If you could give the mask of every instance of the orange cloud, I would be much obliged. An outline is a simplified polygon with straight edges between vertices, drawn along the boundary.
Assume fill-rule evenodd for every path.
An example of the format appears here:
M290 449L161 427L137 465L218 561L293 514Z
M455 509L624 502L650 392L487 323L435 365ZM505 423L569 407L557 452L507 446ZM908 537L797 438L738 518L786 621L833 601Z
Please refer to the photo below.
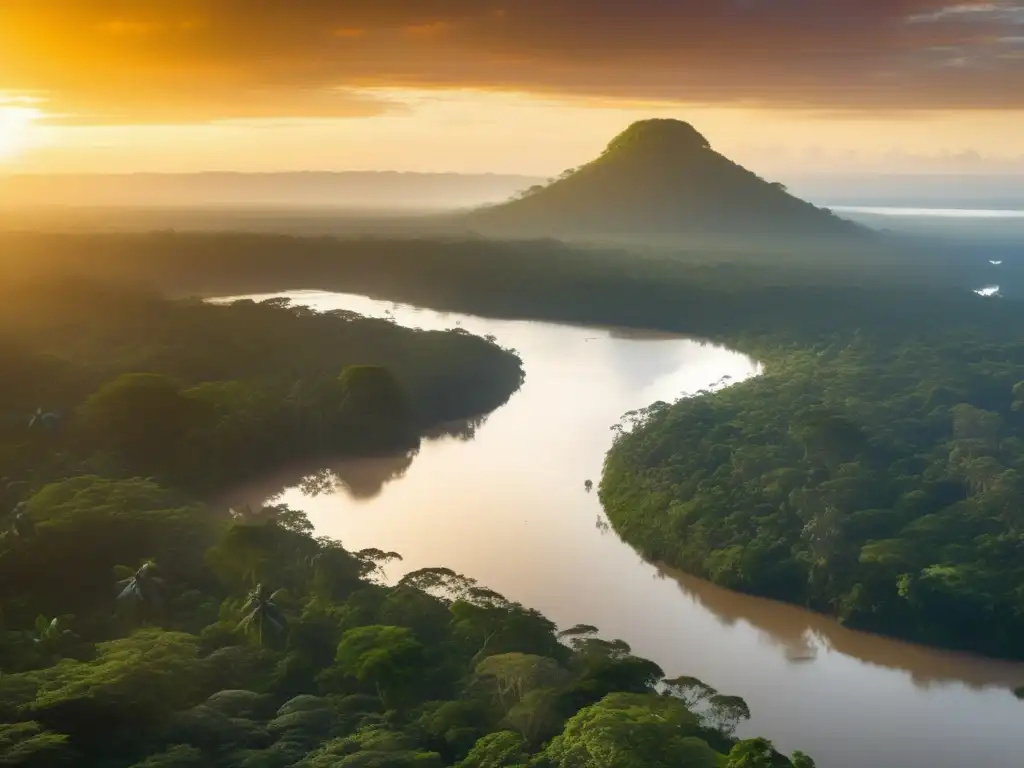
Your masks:
M1024 109L1024 67L1016 46L1003 42L1024 36L1024 0L999 0L985 3L948 0L554 0L379 0L363 3L328 0L96 0L3 0L0 4L0 91L30 93L48 99L47 109L81 122L201 121L242 117L326 117L374 114L391 106L353 97L352 90L365 86L487 88L596 97L847 110Z
M432 22L434 23L421 24L408 26L403 29L405 36L414 40L427 41L431 41L436 40L446 35L451 29L452 24L445 22Z

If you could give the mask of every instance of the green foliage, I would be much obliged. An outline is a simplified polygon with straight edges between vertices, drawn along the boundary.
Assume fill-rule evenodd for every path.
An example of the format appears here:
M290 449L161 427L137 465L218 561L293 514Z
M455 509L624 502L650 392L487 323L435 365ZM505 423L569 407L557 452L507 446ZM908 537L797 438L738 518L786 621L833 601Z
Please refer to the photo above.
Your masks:
M1019 436L1024 419L1012 406L1024 353L1019 342L985 341L976 331L943 327L922 339L836 334L830 344L799 351L766 346L767 374L718 393L636 413L632 429L623 429L607 459L600 495L615 529L646 554L731 588L805 605L837 616L848 625L929 643L1019 658L1024 619L1021 607L1024 564L1016 554L1024 526L1019 510L1024 454Z
M734 746L730 752L726 764L726 768L790 768L793 764L775 750L771 742L763 738L756 738L742 741Z
M340 418L348 428L380 435L387 445L407 439L414 426L412 407L407 394L399 381L391 371L381 366L360 365L346 367L339 377L339 400Z
M0 724L0 766L24 768L48 768L72 764L74 754L69 745L67 736L47 731L38 722L25 721L11 724Z
M699 720L677 699L646 694L610 694L599 702L583 709L566 723L565 730L545 749L545 755L556 766L563 768L614 766L618 768L653 768L683 765L699 768L715 768L719 759L715 752L699 737Z
M529 759L522 737L516 733L508 731L500 731L488 734L477 741L467 756L457 764L457 768L513 768L526 765Z
M184 438L191 429L203 426L197 401L186 398L177 384L168 377L155 374L132 373L123 375L104 385L84 401L77 411L77 427L82 439L95 451L112 453L129 472L147 472L157 467L177 467L182 459L177 453L184 448Z
M522 653L508 653L490 656L476 665L476 674L493 692L494 696L506 712L533 690L544 687L555 688L567 681L569 674L554 659Z
M176 745L163 752L155 754L135 764L130 768L203 768L208 764L204 755L199 749L186 745Z
M415 679L423 657L423 647L416 639L412 631L404 627L373 625L357 628L347 631L338 647L336 659L340 670L362 682L372 683L383 701L392 703Z
M348 768L439 768L443 764L438 754L419 750L400 734L379 728L365 728L347 737L327 742L309 755L300 764L300 768L334 768L339 765Z
M35 606L32 617L42 611L49 615L71 613L82 617L93 613L98 604L108 605L118 593L112 573L115 567L154 558L165 565L169 578L184 570L194 569L210 537L213 525L202 507L143 479L114 480L93 476L80 476L44 487L27 502L26 508L36 527L32 538L8 549L0 559L0 598L15 610L19 604Z
M287 633L288 623L283 611L275 601L281 597L282 591L272 593L262 584L257 584L255 588L250 592L242 609L244 616L239 624L238 629L247 634L254 635L261 646L267 641L283 638Z
M395 554L370 550L349 554L335 542L314 540L303 521L282 508L272 521L252 528L270 536L263 567L285 575L293 585L286 595L270 595L258 584L246 605L230 595L236 577L219 582L193 557L194 571L179 576L223 597L220 618L196 634L151 627L96 644L94 656L3 675L0 687L0 716L13 724L0 727L0 754L13 765L109 764L143 766L219 765L258 768L337 766L534 766L714 764L716 754L704 739L730 744L728 735L715 735L710 726L728 732L746 708L740 699L708 693L692 713L680 699L654 693L662 674L655 664L632 656L625 642L600 640L594 627L573 627L561 643L549 621L451 571L419 572L392 588L369 582L378 566ZM274 616L281 618L289 605L289 635L261 645L243 643L233 628L238 621L256 631L263 615L265 641ZM321 555L346 565L349 583L339 603L316 580ZM37 634L62 638L62 623L39 617ZM498 638L494 653L481 653L483 632ZM681 695L694 687L681 678L667 685ZM128 580L142 583L153 576L142 568ZM534 649L552 649L555 657L531 653Z
M117 586L121 589L117 599L130 604L137 608L147 608L158 609L165 600L166 583L157 575L158 569L154 561L146 561L133 574L121 580Z
M0 687L0 764L258 768L385 766L713 765L734 741L726 733L748 713L742 701L705 690L690 712L683 698L696 689L676 680L678 698L656 694L663 674L655 663L635 657L625 642L600 640L594 627L578 627L559 637L547 618L445 568L416 570L391 587L381 575L398 554L374 549L350 552L336 542L315 538L306 516L282 506L235 510L231 521L195 502L249 473L318 451L360 454L413 445L417 432L438 421L489 411L520 384L522 372L516 356L464 333L419 333L344 313L317 313L279 301L213 306L197 302L169 302L119 289L49 284L11 293L0 305L0 331L14 331L32 349L17 352L11 388L26 416L38 410L75 414L45 430L0 424L0 483L7 533L0 544L0 597L4 604L3 671ZM938 563L902 581L908 600L940 600L974 589L977 571ZM1005 425L962 410L965 440L1005 439ZM1013 495L1013 477L993 478L966 453L960 459L983 492ZM839 440L825 440L839 461L860 453L855 434L838 427ZM207 253L206 267L236 257L239 241L227 236ZM826 557L831 521L825 514L810 539ZM196 255L171 236L154 240L188 260ZM98 263L118 258L117 244L96 253Z

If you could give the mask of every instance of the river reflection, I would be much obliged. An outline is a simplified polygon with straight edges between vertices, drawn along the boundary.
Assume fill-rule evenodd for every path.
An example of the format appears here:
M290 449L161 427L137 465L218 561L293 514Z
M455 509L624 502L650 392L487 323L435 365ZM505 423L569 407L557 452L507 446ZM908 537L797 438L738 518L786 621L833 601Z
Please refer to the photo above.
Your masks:
M241 499L256 504L270 497L306 511L318 534L338 539L351 549L374 547L401 553L405 559L388 567L392 580L416 568L443 565L478 579L480 583L539 610L563 627L583 623L599 626L604 637L626 639L637 653L655 661L670 675L696 675L725 693L744 696L755 715L740 735L765 734L783 750L804 749L824 768L883 766L943 768L1005 768L1021 764L1017 732L1024 721L1024 706L1010 691L1024 682L1024 666L941 652L847 630L828 619L794 607L740 595L645 562L609 528L595 491L586 492L585 480L598 481L614 425L625 412L748 378L760 369L751 359L721 347L663 335L447 315L339 294L296 293L294 299L322 309L343 308L380 316L388 309L399 323L424 328L450 328L458 323L470 332L495 335L500 343L519 350L527 372L523 388L484 422L449 427L425 439L417 453L391 458L296 467L240 491Z
M837 653L861 660L871 665L906 672L917 687L926 690L936 685L962 683L974 689L1005 686L1017 680L1024 682L1024 671L1018 663L981 659L975 656L947 652L848 629L833 619L776 601L740 594L660 564L658 570L659 578L676 582L684 595L709 612L726 628L742 623L756 629L767 643L778 648L788 661L796 663L812 662L818 659L819 653Z

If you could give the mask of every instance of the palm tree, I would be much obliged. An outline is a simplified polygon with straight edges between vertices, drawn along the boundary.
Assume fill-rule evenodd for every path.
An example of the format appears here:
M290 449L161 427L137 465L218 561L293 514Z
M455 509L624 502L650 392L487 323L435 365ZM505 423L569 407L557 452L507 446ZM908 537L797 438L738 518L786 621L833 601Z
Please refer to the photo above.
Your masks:
M45 616L41 615L36 618L34 630L29 632L33 644L46 658L56 658L71 643L78 640L78 636L73 631L65 628L60 617L55 617L49 621Z
M264 645L264 637L268 634L282 636L287 632L287 620L281 608L275 603L275 599L279 599L283 594L283 589L270 594L262 584L257 584L255 588L248 593L248 598L242 610L247 613L237 627L248 634L255 632L260 645Z
M44 411L43 407L38 407L30 417L28 425L30 429L52 429L60 422L60 415L58 412Z
M156 563L152 561L147 561L130 576L118 582L118 586L122 589L117 599L137 605L157 607L162 603L165 586L164 580L158 577Z

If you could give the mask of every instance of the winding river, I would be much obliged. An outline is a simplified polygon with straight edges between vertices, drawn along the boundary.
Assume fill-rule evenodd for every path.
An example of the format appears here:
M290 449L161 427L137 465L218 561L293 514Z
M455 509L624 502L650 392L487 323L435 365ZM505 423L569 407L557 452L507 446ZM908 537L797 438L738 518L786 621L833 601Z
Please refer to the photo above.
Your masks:
M943 768L1009 768L1024 762L1024 701L1016 701L1011 689L1024 683L1024 665L948 653L846 630L831 620L794 607L738 594L644 561L610 530L595 493L585 491L584 480L599 482L603 457L612 440L611 426L628 410L742 380L759 372L757 363L733 351L672 336L446 314L336 293L294 292L283 295L318 309L347 309L426 329L461 327L478 334L493 334L502 345L518 350L528 375L522 389L481 423L454 425L425 441L417 455L293 468L240 491L231 501L258 504L273 497L307 512L318 533L340 539L350 548L377 547L402 553L405 560L388 568L391 579L419 567L443 565L477 578L479 582L542 612L563 627L582 622L599 626L604 637L625 639L638 654L657 661L669 675L696 675L725 693L744 696L754 715L739 735L766 735L782 750L804 749L824 768L883 766Z

